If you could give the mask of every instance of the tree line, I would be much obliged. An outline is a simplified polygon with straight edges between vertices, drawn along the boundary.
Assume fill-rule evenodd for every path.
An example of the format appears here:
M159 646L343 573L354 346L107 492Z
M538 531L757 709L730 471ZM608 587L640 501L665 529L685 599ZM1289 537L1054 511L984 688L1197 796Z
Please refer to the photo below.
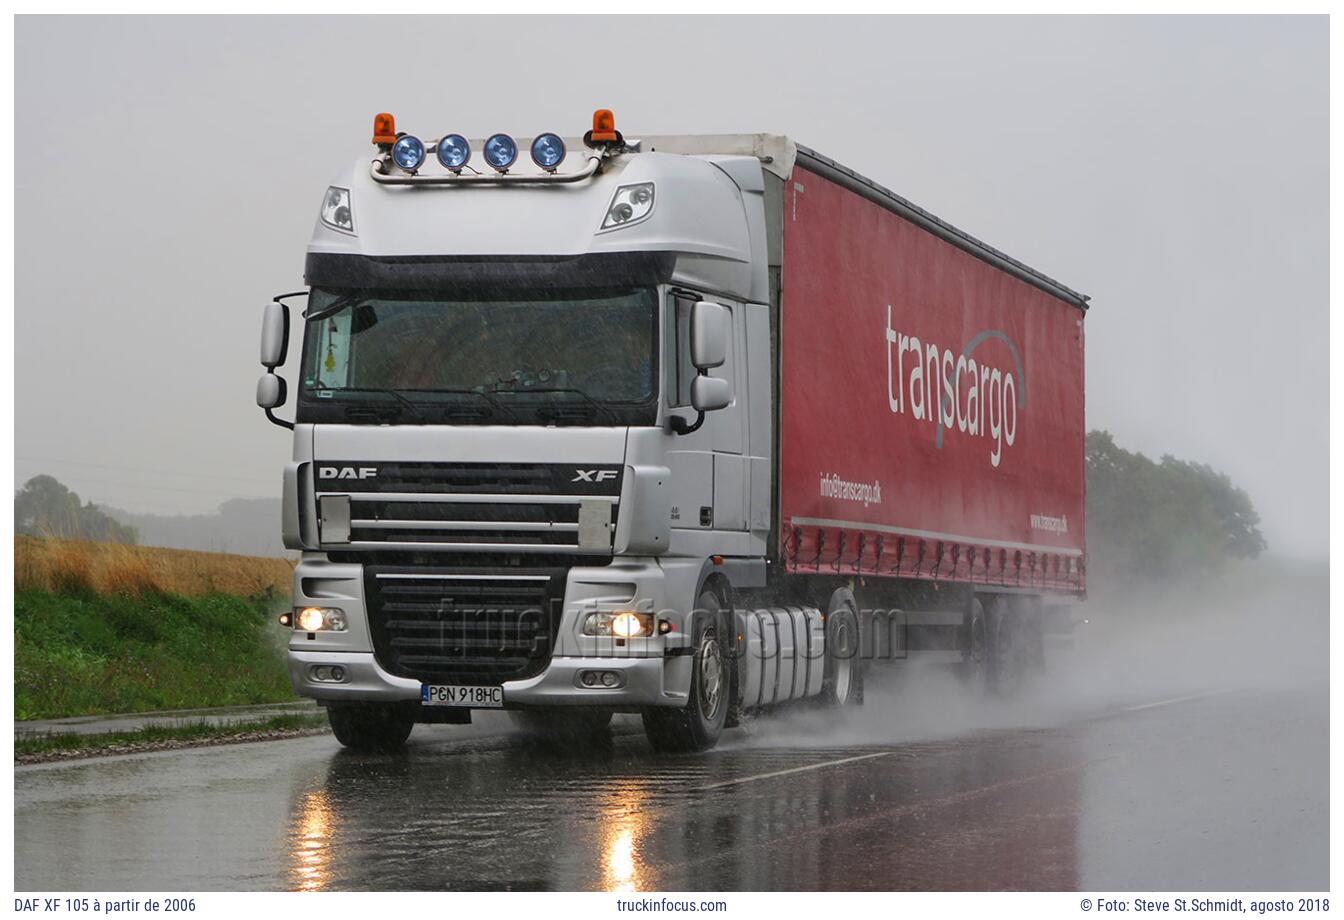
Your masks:
M1109 431L1092 431L1086 437L1087 544L1090 573L1128 577L1149 576L1163 578L1179 574L1203 574L1220 567L1229 559L1253 559L1268 547L1259 529L1260 518L1246 492L1232 483L1228 476L1205 464L1186 462L1166 454L1156 461L1117 446Z
M1260 518L1246 492L1232 483L1228 476L1204 464L1183 461L1167 455L1156 461L1117 446L1109 431L1091 431L1086 437L1087 524L1089 569L1095 575L1167 577L1179 573L1204 574L1229 560L1255 558L1267 547L1259 528ZM137 528L117 520L92 502L86 502L52 476L39 474L27 482L15 495L15 524L17 532L29 535L135 544L139 539Z
M136 528L118 522L92 502L81 502L80 496L51 476L43 474L31 478L16 492L14 511L15 529L17 533L42 537L136 544L139 538Z

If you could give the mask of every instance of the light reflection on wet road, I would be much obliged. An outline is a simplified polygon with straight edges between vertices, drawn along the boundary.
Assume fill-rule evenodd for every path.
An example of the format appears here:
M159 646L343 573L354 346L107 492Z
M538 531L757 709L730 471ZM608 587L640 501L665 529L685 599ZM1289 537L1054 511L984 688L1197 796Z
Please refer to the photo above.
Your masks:
M20 890L598 889L602 890L983 889L1322 889L1328 886L1328 712L1324 688L1311 691L1242 691L1136 710L1114 705L1031 728L982 728L953 737L899 741L826 728L830 719L759 721L750 732L730 731L719 749L699 757L654 756L632 721L621 720L609 741L579 750L529 740L508 730L496 714L471 727L419 726L402 756L352 755L327 736L15 769L15 885Z

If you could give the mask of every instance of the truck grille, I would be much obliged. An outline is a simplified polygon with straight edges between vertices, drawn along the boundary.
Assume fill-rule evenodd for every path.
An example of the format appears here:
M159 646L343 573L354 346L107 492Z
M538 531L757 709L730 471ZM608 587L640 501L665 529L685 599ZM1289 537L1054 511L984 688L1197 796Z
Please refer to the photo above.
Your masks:
M417 567L365 566L365 597L375 654L380 666L393 675L434 683L493 685L534 676L545 669L552 655L560 618L565 580L564 569L539 569L512 571L507 574L462 573L441 569Z
M415 545L418 549L434 543L445 548L460 548L463 544L476 546L499 545L511 549L579 549L579 503L544 504L499 503L495 504L353 501L350 542L360 548L370 548L369 544ZM611 524L613 505L606 503L603 509L607 516L604 523ZM610 531L608 527L606 544L600 551L610 550Z
M368 462L367 461L316 461L318 492L385 492L527 494L619 495L622 469L621 465L531 463Z
M621 482L621 466L581 467L555 464L368 463L318 461L316 485L323 547L347 546L354 550L372 550L565 553L610 555Z

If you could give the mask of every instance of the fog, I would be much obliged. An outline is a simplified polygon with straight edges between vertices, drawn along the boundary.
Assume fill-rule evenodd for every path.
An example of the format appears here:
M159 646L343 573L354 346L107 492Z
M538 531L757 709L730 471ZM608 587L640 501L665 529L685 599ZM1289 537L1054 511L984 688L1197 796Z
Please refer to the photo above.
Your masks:
M386 110L415 133L582 132L595 106L613 107L626 134L778 131L822 151L1093 298L1088 321L1087 426L1112 430L1122 447L1213 463L1252 494L1272 551L1323 558L1327 544L1328 27L1326 18L613 18L19 17L16 22L16 483L49 471L88 498L138 512L207 512L227 498L275 495L291 441L253 406L260 305L273 294L301 287L304 248L330 176L367 151L372 114Z
M1028 668L1022 683L1009 693L985 693L964 680L959 665L945 656L915 655L905 660L866 663L865 704L837 721L833 711L805 708L751 721L745 732L728 743L743 747L834 748L840 745L884 745L955 738L969 733L1028 728L1057 728L1208 696L1254 692L1262 695L1305 691L1311 699L1324 700L1328 692L1329 580L1326 563L1290 563L1262 560L1239 564L1219 577L1175 581L1093 580L1088 603L1071 608L1075 624L1072 635L1051 637L1042 668ZM1300 695L1282 712L1286 717L1301 707Z

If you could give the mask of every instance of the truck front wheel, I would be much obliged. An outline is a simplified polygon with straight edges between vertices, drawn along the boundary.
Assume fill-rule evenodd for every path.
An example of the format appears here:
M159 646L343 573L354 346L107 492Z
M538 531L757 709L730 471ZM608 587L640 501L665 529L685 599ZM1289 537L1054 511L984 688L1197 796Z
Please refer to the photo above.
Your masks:
M327 705L328 720L335 736L342 745L353 750L390 752L402 748L415 724L417 704L349 702L333 703Z
M642 718L648 740L654 749L663 752L696 752L710 749L715 745L722 731L729 706L729 674L724 642L722 611L717 596L707 591L700 595L698 604L701 615L696 619L694 653L689 698L685 708L650 707L643 711Z

